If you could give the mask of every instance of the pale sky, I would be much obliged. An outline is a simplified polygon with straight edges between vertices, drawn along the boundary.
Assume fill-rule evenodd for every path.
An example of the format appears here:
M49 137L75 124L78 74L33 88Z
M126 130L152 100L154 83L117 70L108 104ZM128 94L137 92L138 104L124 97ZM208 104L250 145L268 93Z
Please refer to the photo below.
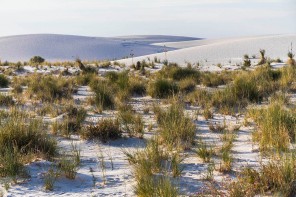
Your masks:
M48 33L93 36L103 37L126 35L176 35L211 38L255 35L278 34L283 34L296 33L296 0L0 0L0 36L25 34Z

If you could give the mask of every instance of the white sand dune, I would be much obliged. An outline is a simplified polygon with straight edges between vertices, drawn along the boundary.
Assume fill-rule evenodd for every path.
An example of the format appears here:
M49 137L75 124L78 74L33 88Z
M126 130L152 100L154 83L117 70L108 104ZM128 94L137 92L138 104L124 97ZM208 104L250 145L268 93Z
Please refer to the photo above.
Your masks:
M162 52L163 50L163 46L152 45L152 43L167 42L173 42L195 40L198 38L174 36L162 36L158 35L146 36L131 36L107 38L108 37L91 37L67 35L45 34L35 34L31 35L24 35L4 37L0 37L0 59L3 61L27 61L33 56L38 55L43 57L47 60L53 61L58 60L73 60L78 57L84 60L96 60L109 59L109 60L120 59L131 55L131 50L133 50L134 56L139 56ZM173 50L175 48L166 48L169 50Z
M270 35L268 36L247 37L237 38L218 39L212 40L198 40L181 42L165 43L160 43L154 44L161 46L166 45L167 47L180 48L179 50L170 51L166 53L161 53L138 57L134 58L134 61L140 61L144 59L150 58L157 57L163 60L167 57L170 62L176 62L183 65L187 62L195 63L200 62L201 64L208 65L220 63L225 64L234 64L241 61L244 54L249 54L249 56L256 55L258 58L260 49L266 49L266 56L272 58L276 58L287 59L287 53L292 43L296 43L296 35ZM119 61L127 64L131 64L131 59L126 59Z

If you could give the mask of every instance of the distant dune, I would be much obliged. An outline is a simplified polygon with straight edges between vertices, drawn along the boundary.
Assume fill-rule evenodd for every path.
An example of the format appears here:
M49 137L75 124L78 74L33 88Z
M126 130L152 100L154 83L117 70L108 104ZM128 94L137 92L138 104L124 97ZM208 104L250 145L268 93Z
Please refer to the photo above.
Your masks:
M34 34L32 35L24 35L4 37L0 37L0 60L3 61L7 60L10 61L27 61L33 56L37 55L41 56L50 61L63 60L73 60L78 57L84 60L100 60L107 59L111 60L120 59L131 55L131 49L134 56L141 56L151 54L159 53L164 51L164 46L151 45L154 43L188 41L197 40L197 38L187 37L154 35L150 36L138 36L106 37L90 37L66 35L44 34ZM174 47L169 47L165 50L174 50Z
M197 40L180 42L164 43L158 43L154 45L162 46L165 45L174 48L178 48L179 50L170 51L166 53L153 54L145 56L135 58L134 61L137 61L149 58L157 57L163 60L166 56L169 61L174 62L185 65L185 62L189 62L193 63L200 62L201 64L208 65L220 63L225 64L241 62L244 54L248 54L251 58L253 54L254 55L259 56L259 49L266 49L266 57L276 58L287 59L287 54L292 42L296 47L296 35L271 35L269 36L243 37L239 38L216 39L212 40ZM126 59L119 61L127 64L131 64L131 59Z

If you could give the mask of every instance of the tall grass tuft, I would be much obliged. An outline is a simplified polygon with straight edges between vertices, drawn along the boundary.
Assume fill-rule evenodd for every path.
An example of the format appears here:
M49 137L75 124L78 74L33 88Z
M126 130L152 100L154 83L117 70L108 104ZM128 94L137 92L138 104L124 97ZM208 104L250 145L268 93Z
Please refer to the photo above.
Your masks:
M173 95L177 93L178 91L178 86L172 81L165 79L156 79L156 81L154 81L149 84L148 91L149 95L155 98L168 98L168 97Z
M119 138L122 136L122 132L120 128L119 122L116 120L106 119L105 119L98 121L96 124L87 126L81 131L81 136L86 139L92 139L97 138L103 142L107 142L109 140L114 140Z
M174 103L165 111L159 111L157 115L157 121L159 125L159 131L160 141L170 147L175 147L179 145L183 148L190 148L193 143L194 143L196 128L195 124L194 124L190 118L185 115L183 111L183 107L179 104L178 103Z
M255 141L259 142L259 146L262 151L274 150L279 151L284 151L288 149L290 145L290 142L295 142L296 118L296 113L286 108L278 103L272 103L265 109L253 109L249 110L249 116L253 118L257 124L259 129L255 132L253 136Z

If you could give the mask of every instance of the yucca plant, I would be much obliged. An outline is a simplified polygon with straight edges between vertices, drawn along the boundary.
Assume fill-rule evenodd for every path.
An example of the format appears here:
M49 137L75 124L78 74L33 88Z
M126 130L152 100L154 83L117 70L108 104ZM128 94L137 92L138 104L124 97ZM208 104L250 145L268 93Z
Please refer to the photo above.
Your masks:
M259 49L261 50L259 51L260 53L260 57L261 55L260 62L259 60L258 65L262 65L266 63L265 52L267 52L263 49Z

